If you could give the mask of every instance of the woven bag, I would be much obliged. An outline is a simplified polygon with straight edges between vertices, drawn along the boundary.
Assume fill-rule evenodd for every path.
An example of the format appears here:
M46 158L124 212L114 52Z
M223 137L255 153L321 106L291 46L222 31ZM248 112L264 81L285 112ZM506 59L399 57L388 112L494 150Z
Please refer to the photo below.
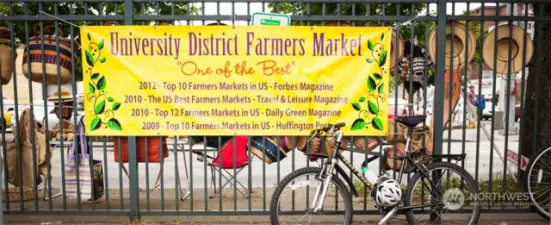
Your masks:
M395 152L394 150L394 146L385 148L383 151L384 151L384 157L383 157L385 169L399 171L401 167L402 163L401 159L394 158L395 154L398 156L404 156L405 154L405 145L401 143L397 143L396 146Z
M413 130L411 137L411 151L414 155L415 154L419 153L421 149L426 148L428 154L432 154L432 132L430 128L428 127L414 127ZM424 137L424 142L423 139L423 135Z
M64 38L61 29L58 29L58 40L59 45L56 45L56 37L51 35L44 34L44 39L42 43L38 30L39 27L37 23L34 27L34 36L30 38L27 48L25 48L22 69L23 74L29 79L35 82L42 83L43 71L45 75L46 84L57 84L58 74L58 68L57 64L59 60L59 76L60 84L66 84L70 82L72 77L71 71L73 66L74 59L72 50L71 49L71 40ZM44 27L44 31L46 31L54 26L50 25ZM76 42L73 49L78 49L78 45ZM31 72L28 71L28 63L32 64L30 66ZM29 62L28 55L30 55L30 62ZM42 69L44 65L45 70Z
M0 63L1 71L0 69L1 77L1 84L4 85L9 83L11 79L13 71L13 60L11 44L11 31L4 27L0 27Z
M334 136L330 135L331 136L317 136L312 138L308 144L309 146L309 152L311 153L315 153L327 156L331 155L336 148L336 139ZM341 141L339 153L345 151L342 149L347 149L349 142L349 137L343 137ZM316 161L319 157L315 155L310 155L309 158L310 161ZM307 149L306 149L302 151L307 151ZM323 150L322 148L323 145Z
M408 127L405 125L401 123L397 123L393 120L389 120L388 123L388 133L386 137L384 137L385 141L390 144L392 144L396 142L399 143L405 143L407 139L407 137ZM397 130L395 130L395 123L397 126ZM395 138L395 134L397 134L396 136Z
M371 151L377 147L380 143L378 138L374 137L366 137L368 138L361 136L356 136L352 138L354 139L353 145L356 150L365 151ZM367 146L366 143L366 139L367 141Z

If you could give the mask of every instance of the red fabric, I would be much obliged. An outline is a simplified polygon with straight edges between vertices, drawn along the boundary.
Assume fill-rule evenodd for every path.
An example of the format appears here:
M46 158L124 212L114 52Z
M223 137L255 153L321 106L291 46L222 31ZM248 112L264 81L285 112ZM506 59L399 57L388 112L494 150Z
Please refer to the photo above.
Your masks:
M235 168L242 168L248 164L248 157L246 149L248 138L247 136L237 136L223 146L222 147L217 157L212 161L212 165L218 167L225 169L229 169L234 167L234 160L235 162ZM234 158L234 145L236 146L235 157L237 158Z
M137 137L137 162L146 162L146 147L145 143L147 138L148 162L153 163L160 163L161 159L160 153L161 145L161 138L163 138L163 158L167 158L169 154L167 145L166 141L166 137L152 136L153 137ZM122 162L124 163L128 162L128 137L120 137L120 145L122 158ZM118 152L119 144L119 137L113 137L114 147L114 154L115 162L119 162L119 150Z

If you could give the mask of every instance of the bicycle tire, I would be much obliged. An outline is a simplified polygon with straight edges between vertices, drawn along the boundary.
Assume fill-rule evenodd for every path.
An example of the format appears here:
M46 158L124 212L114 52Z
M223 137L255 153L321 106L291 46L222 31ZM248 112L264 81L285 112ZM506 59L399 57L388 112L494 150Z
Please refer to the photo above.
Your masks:
M435 162L430 164L426 165L428 171L439 168L448 168L460 174L464 178L471 188L472 196L478 196L479 191L477 183L474 179L466 170L459 166L455 164L447 162ZM406 192L404 198L404 207L411 206L411 195L415 192L414 187L417 182L423 174L420 170L413 175L408 184ZM481 209L480 204L474 203L474 213L472 221L469 225L477 225L480 215L480 211ZM415 220L415 216L412 209L405 212L409 225L413 225L417 224Z
M549 212L536 205L536 204L533 198L532 191L530 190L529 179L531 176L535 162L543 155L547 152L551 151L551 147L549 147L538 153L534 158L530 160L527 166L527 172L524 173L525 189L528 191L529 195L530 202L531 202L535 205L531 205L530 207L532 211L535 211L541 216L547 220L549 220L550 216L549 217Z
M296 178L308 174L318 175L321 171L321 167L306 167L297 170L291 173L284 178L279 184L273 194L270 205L270 220L272 225L279 225L278 208L280 196L282 192L288 184ZM352 206L352 197L349 192L347 186L338 178L337 174L333 174L332 181L343 194L343 200L346 207L345 212L345 219L344 224L351 224L353 211Z

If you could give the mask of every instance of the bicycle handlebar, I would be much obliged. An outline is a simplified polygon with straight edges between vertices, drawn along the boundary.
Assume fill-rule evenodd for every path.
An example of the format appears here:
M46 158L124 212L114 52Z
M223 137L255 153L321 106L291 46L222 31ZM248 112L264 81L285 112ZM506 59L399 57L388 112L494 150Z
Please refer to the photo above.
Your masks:
M333 129L333 130L337 130L345 126L347 124L344 122L339 122L341 123L333 124L328 124L323 126L322 128L316 129L313 132L321 131L326 132L328 132Z

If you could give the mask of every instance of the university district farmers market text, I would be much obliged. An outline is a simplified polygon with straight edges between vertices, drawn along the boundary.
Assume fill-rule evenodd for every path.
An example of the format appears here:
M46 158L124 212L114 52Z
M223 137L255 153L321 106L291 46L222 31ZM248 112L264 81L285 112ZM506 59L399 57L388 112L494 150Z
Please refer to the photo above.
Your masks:
M271 38L256 38L254 32L246 32L244 38L236 34L231 35L223 32L216 37L215 34L205 35L200 32L188 32L187 42L188 40L187 50L188 56L236 56L240 55L253 56L302 56L306 55L307 51L305 46L307 41L303 38L283 38L277 37ZM127 34L116 32L110 32L110 49L112 55L129 56L171 56L175 59L179 59L182 39L165 32L162 37L133 37L132 31ZM362 47L362 35L360 34L352 38L346 37L344 33L340 33L339 37L333 38L327 38L324 32L315 33L314 31L312 45L311 56L362 56ZM246 44L246 48L240 49L238 43L243 40Z

